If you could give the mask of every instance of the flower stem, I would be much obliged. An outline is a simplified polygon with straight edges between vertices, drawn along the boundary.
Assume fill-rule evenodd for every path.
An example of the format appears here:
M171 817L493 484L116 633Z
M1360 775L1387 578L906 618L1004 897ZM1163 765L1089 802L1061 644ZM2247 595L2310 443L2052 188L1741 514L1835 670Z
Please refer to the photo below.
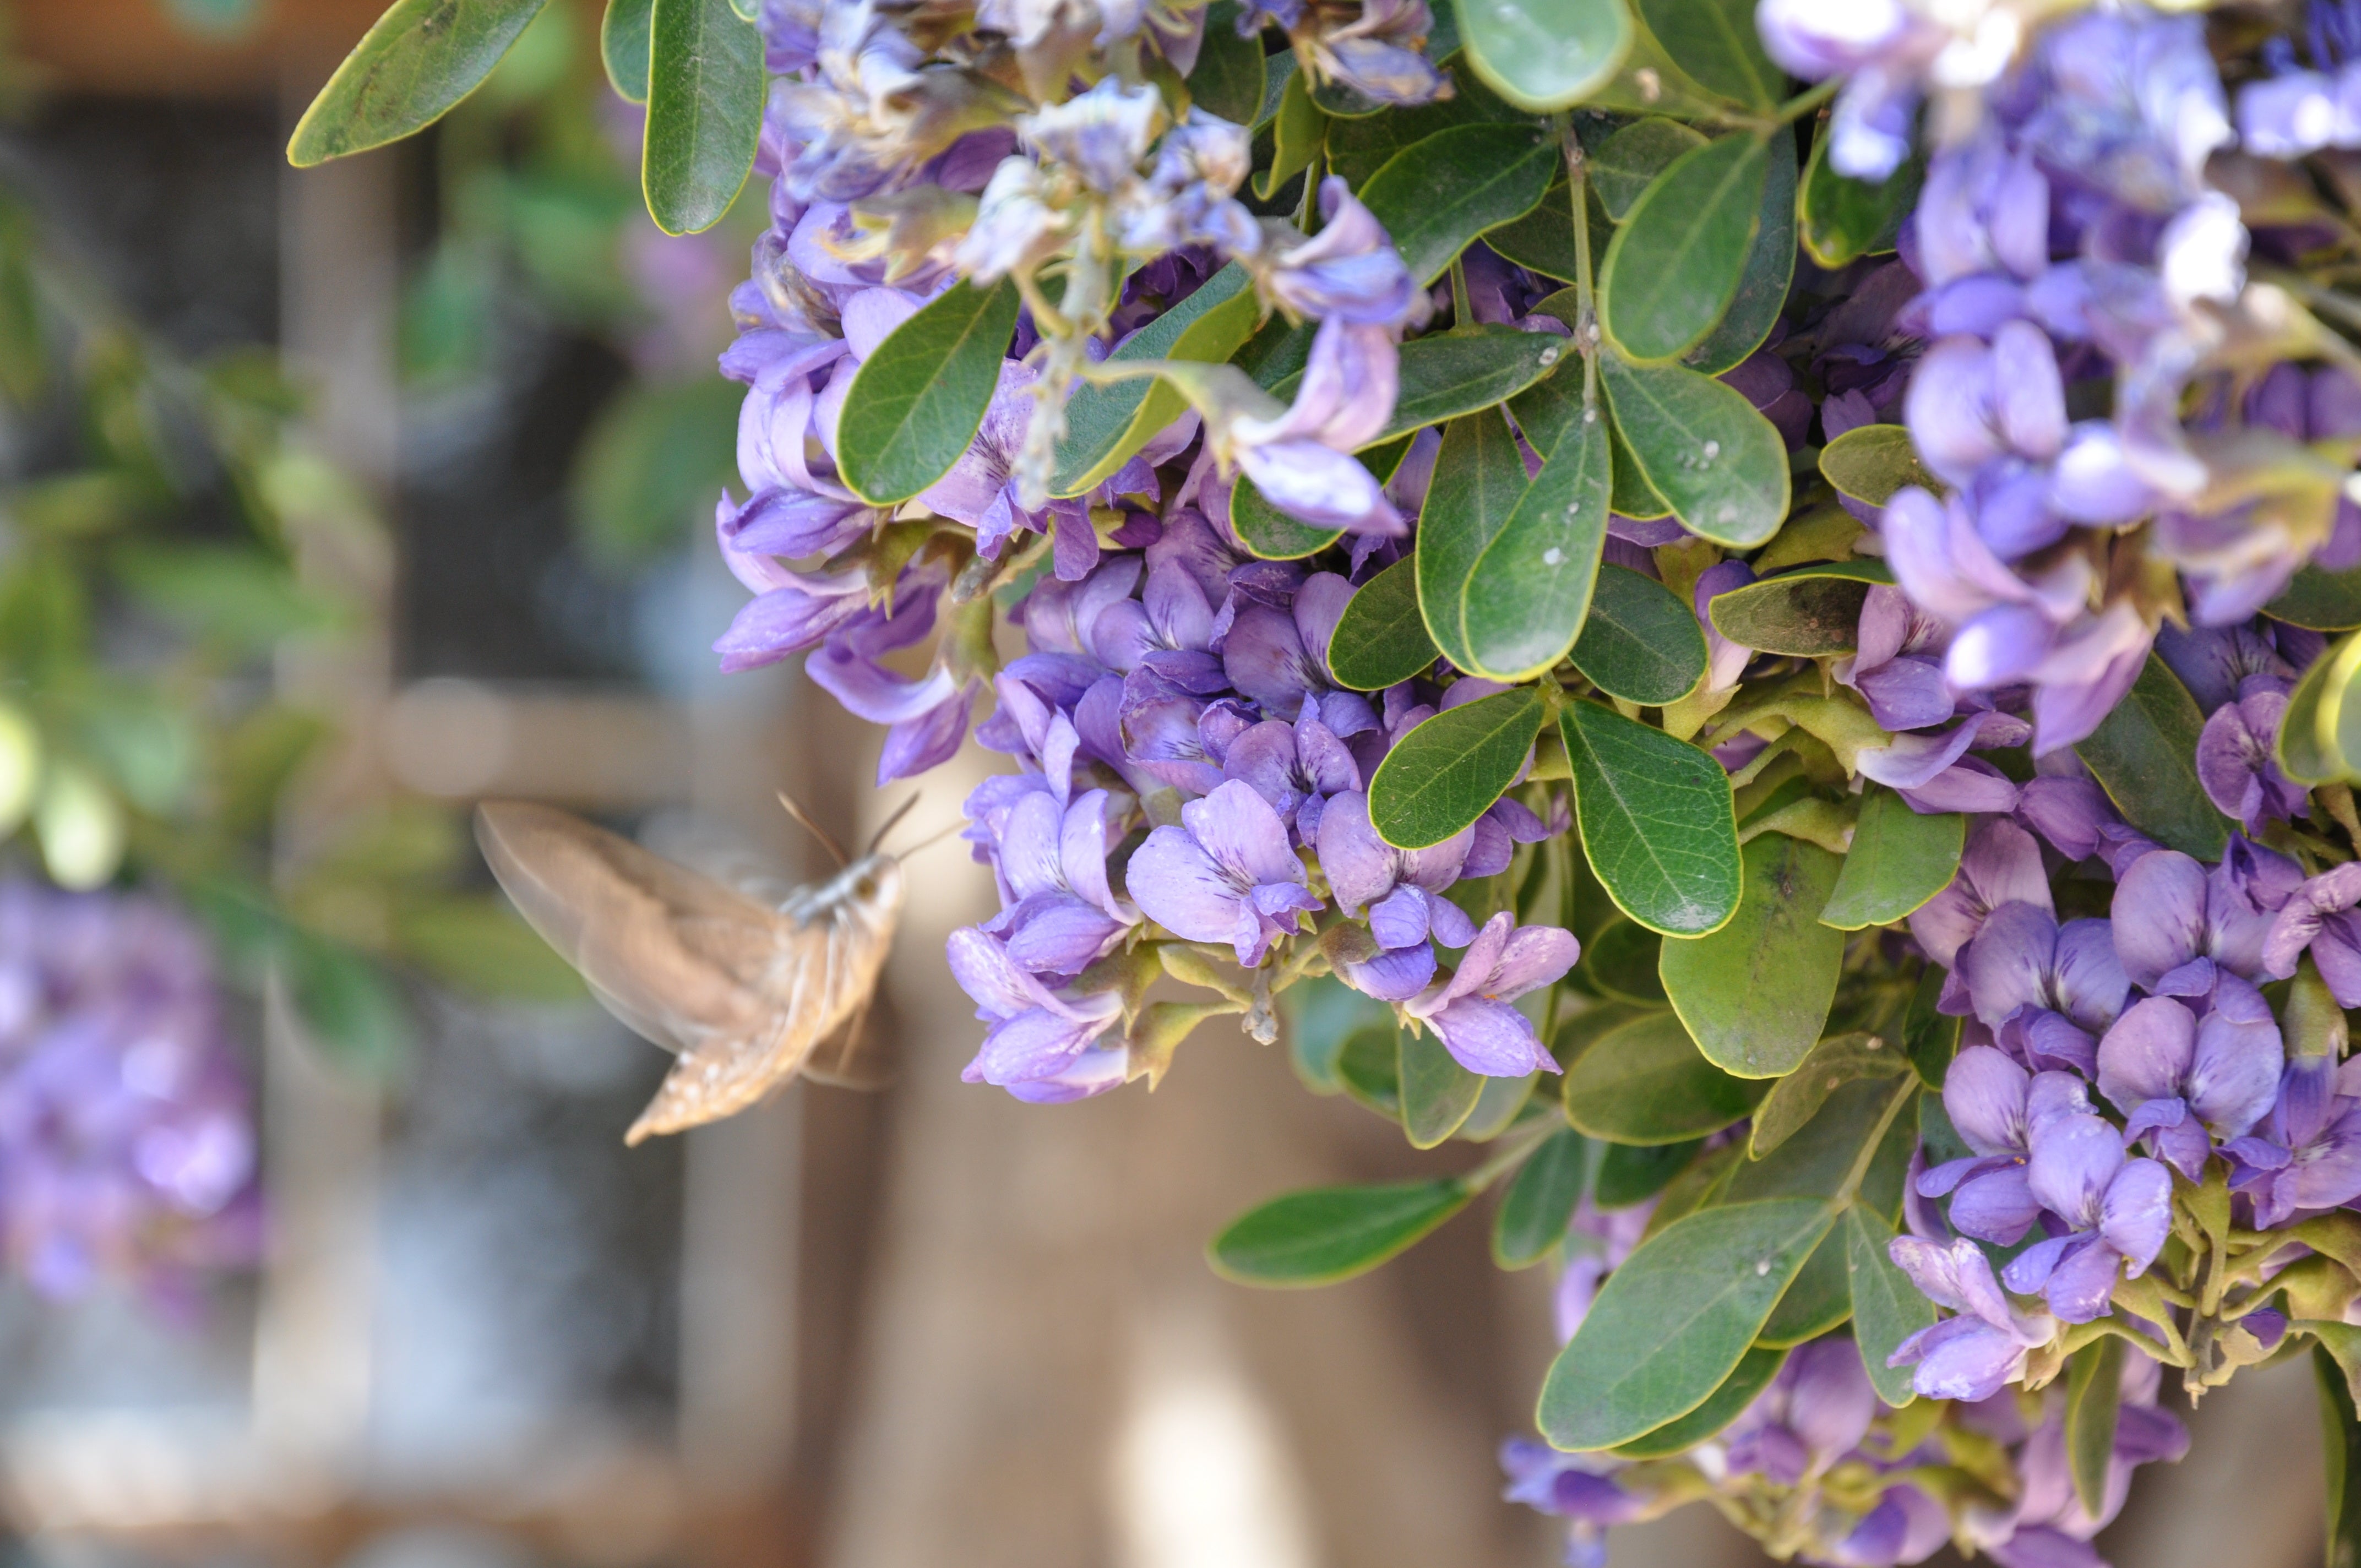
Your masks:
M1597 355L1599 342L1593 291L1592 261L1587 210L1587 156L1568 119L1559 115L1562 145L1568 170L1571 213L1576 257L1575 344L1584 364L1584 408L1586 422L1597 419L1598 399Z

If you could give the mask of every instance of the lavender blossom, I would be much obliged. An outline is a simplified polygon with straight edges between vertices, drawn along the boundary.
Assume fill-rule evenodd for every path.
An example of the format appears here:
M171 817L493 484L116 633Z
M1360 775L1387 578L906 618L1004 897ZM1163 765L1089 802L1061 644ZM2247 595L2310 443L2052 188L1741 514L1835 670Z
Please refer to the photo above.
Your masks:
M2022 1376L2029 1349L2048 1343L2056 1328L2048 1315L2017 1313L2002 1293L1985 1255L1974 1241L1960 1237L1944 1247L1914 1236L1901 1236L1890 1243L1892 1259L1930 1299L1958 1314L1909 1336L1888 1359L1891 1366L1914 1365L1913 1387L1923 1397L1972 1401L1988 1398Z
M971 927L952 932L946 952L953 977L978 1004L978 1016L991 1025L981 1050L961 1074L966 1082L997 1084L1022 1099L1043 1103L1060 1102L1102 1092L1124 1080L1125 1049L1099 1047L1096 1042L1121 1020L1121 998L1113 992L1078 997L1059 995L1017 965L1002 942Z
M1510 911L1493 916L1477 934L1452 976L1401 1005L1405 1014L1431 1025L1450 1054L1467 1070L1488 1076L1510 1077L1560 1069L1528 1018L1510 1003L1521 995L1554 983L1573 967L1581 948L1571 932L1549 927L1516 926Z
M1247 784L1230 781L1181 808L1182 826L1158 827L1133 856L1126 872L1127 891L1143 914L1188 941L1231 943L1241 966L1257 967L1273 940L1297 930L1300 915L1323 908L1323 901L1311 892L1305 869L1291 849L1287 827L1266 801Z

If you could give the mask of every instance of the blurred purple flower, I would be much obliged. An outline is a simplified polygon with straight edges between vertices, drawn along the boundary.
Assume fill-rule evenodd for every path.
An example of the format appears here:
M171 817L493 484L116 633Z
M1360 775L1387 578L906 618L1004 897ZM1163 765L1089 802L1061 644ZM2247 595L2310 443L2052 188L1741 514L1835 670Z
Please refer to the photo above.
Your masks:
M1103 1073L1104 1060L1085 1060L1123 1053L1090 1050L1091 1046L1121 1020L1121 996L1112 992L1079 997L1060 996L1013 961L1005 944L976 928L955 929L949 939L946 955L953 976L978 1005L977 1016L992 1025L977 1056L961 1073L965 1082L995 1084L1027 1098L1049 1103L1103 1091L1122 1081Z

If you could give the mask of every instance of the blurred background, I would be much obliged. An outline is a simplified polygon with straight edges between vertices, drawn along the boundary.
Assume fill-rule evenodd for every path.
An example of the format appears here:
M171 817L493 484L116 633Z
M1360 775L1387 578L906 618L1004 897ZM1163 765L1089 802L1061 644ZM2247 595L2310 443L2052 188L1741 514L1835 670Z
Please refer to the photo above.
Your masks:
M1191 1043L1162 1089L1041 1110L958 1081L980 1030L940 962L943 937L994 907L986 876L951 844L927 851L873 1027L899 1054L897 1086L876 1096L805 1086L736 1121L627 1151L620 1137L666 1060L609 1021L500 901L466 834L467 806L489 795L555 800L708 870L812 876L820 859L772 800L785 787L842 837L873 828L875 735L783 669L720 678L708 649L742 598L710 547L712 501L731 476L737 389L712 370L755 217L681 240L654 230L636 189L637 111L605 90L589 5L551 5L483 90L422 138L302 173L280 156L293 117L376 15L379 0L12 0L0 49L0 1552L21 1563L625 1568L637 1564L1187 1568L1543 1564L1558 1555L1547 1523L1499 1502L1494 1445L1524 1427L1551 1343L1544 1278L1493 1271L1480 1224L1460 1223L1370 1277L1317 1293L1246 1293L1213 1278L1202 1245L1235 1212L1283 1188L1418 1170L1394 1129L1297 1083L1285 1058L1217 1025ZM2122 1568L2316 1563L2317 1439L2301 1365L2242 1379L2198 1419L2198 1465L2150 1472L2108 1545ZM1752 1548L1698 1509L1618 1536L1617 1568L1746 1563ZM926 780L906 842L948 823L991 760L972 751Z

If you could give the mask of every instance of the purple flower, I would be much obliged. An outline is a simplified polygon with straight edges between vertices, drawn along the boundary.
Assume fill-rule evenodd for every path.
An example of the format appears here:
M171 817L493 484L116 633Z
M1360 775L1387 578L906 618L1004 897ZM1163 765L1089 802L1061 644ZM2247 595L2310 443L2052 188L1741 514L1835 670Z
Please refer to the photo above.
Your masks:
M1861 1445L1880 1406L1853 1341L1829 1336L1796 1347L1772 1382L1730 1428L1725 1438L1730 1469L1759 1474L1777 1486L1793 1487L1820 1475Z
M1938 620L1915 608L1899 589L1881 583L1869 588L1858 623L1857 653L1836 663L1836 677L1862 694L1877 724L1892 732L1925 729L1949 721L1955 712L1955 701L1942 673L1942 654L1949 641L1949 630Z
M1573 933L1551 927L1517 927L1510 911L1495 915L1476 935L1453 976L1402 1005L1405 1014L1432 1025L1450 1054L1468 1070L1488 1076L1518 1077L1538 1070L1560 1070L1529 1020L1510 1003L1525 993L1554 983L1573 967L1581 948Z
M2189 1449L2189 1434L2178 1417L2156 1407L2161 1366L2143 1355L2125 1357L2114 1439L2102 1505L2095 1517L2082 1507L2072 1481L2065 1444L2065 1412L2062 1401L2049 1400L2043 1420L2015 1455L2019 1485L2015 1506L2003 1518L1971 1510L1969 1533L1976 1547L2006 1568L2104 1568L2103 1563L2086 1542L2120 1511L2127 1496L2132 1473L2140 1464L2178 1461Z
M1308 577L1286 611L1256 602L1237 610L1223 646L1223 664L1232 687L1275 717L1293 721L1310 703L1327 728L1339 738L1349 738L1378 726L1366 696L1334 687L1325 664L1329 639L1353 589L1342 576L1324 573Z
M1259 280L1265 297L1292 316L1399 329L1415 320L1424 308L1424 298L1378 219L1352 194L1345 180L1333 176L1323 181L1320 193L1323 225L1317 236L1270 257Z
M1477 930L1467 916L1441 894L1458 879L1476 835L1472 828L1427 849L1404 851L1384 842L1369 823L1366 795L1352 790L1330 798L1317 828L1319 858L1340 908L1348 916L1360 916L1366 905L1371 934L1380 950L1375 959L1345 961L1339 971L1346 982L1380 1000L1407 1001L1426 986L1435 965L1431 938L1456 948L1474 941Z
M2275 911L2295 891L2301 871L2291 860L2233 836L2223 861L2210 871L2180 851L2155 850L2144 854L2120 873L2111 910L2114 948L2130 982L2147 992L2187 997L2211 992L2215 963L2245 980L2258 980L2265 974L2264 949Z
M1134 854L1126 871L1127 891L1145 915L1188 941L1232 943L1238 963L1250 969L1260 964L1272 941L1297 929L1299 915L1324 906L1311 891L1304 866L1292 850L1287 828L1270 806L1246 783L1231 781L1181 807L1182 826L1158 827Z
M1113 948L1138 918L1114 897L1107 882L1106 862L1111 848L1108 792L1092 789L1067 804L1054 783L1051 789L1028 794L1009 811L999 833L994 864L1002 882L1003 911L981 928L1005 939L1011 962L1034 974L1073 976Z
M2307 950L2340 1006L2361 1006L2361 916L2354 909L2361 901L2361 861L2339 866L2299 884L2276 914L2263 946L2262 965L2268 974L2283 979L2292 976Z
M1360 787L1358 769L1343 742L1307 706L1293 725L1274 718L1253 726L1232 741L1223 765L1225 777L1248 783L1293 828L1301 842L1313 842L1328 797Z
M1913 1236L1900 1236L1888 1245L1892 1259L1932 1301L1959 1314L1910 1335L1889 1358L1889 1366L1915 1365L1913 1389L1925 1397L1972 1401L1988 1398L2022 1376L2029 1349L2048 1343L2056 1328L2048 1314L2020 1314L2008 1304L1979 1245L1961 1236L1946 1246Z
M2121 826L2120 818L2101 787L2087 776L2044 774L2028 781L2020 790L2015 816L2021 824L2039 833L2069 861L2086 860L2098 850L2106 828Z
M1570 1539L1565 1561L1573 1568L1605 1568L1607 1557L1603 1530L1608 1527L1647 1518L1650 1500L1645 1495L1624 1490L1614 1478L1626 1463L1606 1454L1562 1453L1527 1438L1510 1438L1500 1446L1499 1462L1509 1479L1503 1498L1570 1521Z
M2026 1171L2035 1131L2060 1116L2089 1112L2083 1081L2072 1073L2054 1070L2033 1074L1992 1046L1971 1046L1960 1051L1947 1073L1943 1091L1945 1112L1973 1155L1927 1170L1915 1183L1918 1194L1934 1199L1951 1194L1949 1218L1953 1227L1966 1234L2008 1246L2022 1239L2040 1212Z
M1378 537L1401 537L1409 531L1383 486L1350 453L1376 438L1391 417L1399 386L1399 356L1391 328L1331 316L1316 331L1309 362L1290 406L1274 418L1240 417L1228 424L1229 446L1242 472L1275 508L1310 525Z
M2309 792L2283 775L2273 752L2289 700L2281 690L2265 687L2216 709L2206 722L2195 751L2198 774L2209 798L2220 811L2240 821L2249 833L2259 832L2267 820L2290 818L2306 807Z
M2127 1119L2123 1137L2127 1143L2149 1134L2162 1157L2191 1180L2198 1180L2213 1148L2206 1134L2225 1140L2241 1136L2269 1111L2276 1099L2285 1055L2279 1026L2257 992L2235 977L2225 977L2202 1021L2189 1006L2170 997L2152 997L2130 1006L2103 1037L2098 1051L2098 1089Z
M2070 1234L2039 1241L2009 1262L2002 1276L2012 1291L2043 1293L2055 1315L2070 1323L2089 1321L2108 1312L2115 1278L2144 1273L2171 1232L2171 1178L2163 1164L2149 1158L2125 1158L2122 1135L2097 1114L2081 1111L2056 1117L2032 1132L2027 1178L2036 1199L2070 1227Z
M2232 1159L2232 1188L2252 1200L2257 1229L2276 1228L2300 1212L2337 1207L2361 1196L2361 1099L2350 1094L2334 1061L2301 1057L2287 1062L2270 1113L2257 1133L2230 1141L2223 1151Z
M2087 1070L2092 1060L2092 1036L2114 1022L2130 989L2105 920L2078 919L2060 927L2048 907L2015 902L1994 910L1957 960L1975 1016L1995 1031L2015 1021L2026 1030L2034 1051Z
M1060 997L1013 961L1005 944L975 928L964 927L952 932L946 948L952 976L978 1004L977 1016L992 1025L977 1056L962 1072L963 1080L1005 1086L1021 1097L1051 1102L1102 1091L1123 1080L1104 1073L1105 1057L1123 1057L1121 1049L1093 1051L1093 1044L1121 1020L1121 996L1112 992L1080 997Z
M2027 832L2006 819L1993 819L1978 828L1967 842L1958 872L1945 890L1908 917L1912 936L1938 966L1955 970L1958 952L1973 939L1993 910L2011 903L2051 908L2050 894L2038 847Z

